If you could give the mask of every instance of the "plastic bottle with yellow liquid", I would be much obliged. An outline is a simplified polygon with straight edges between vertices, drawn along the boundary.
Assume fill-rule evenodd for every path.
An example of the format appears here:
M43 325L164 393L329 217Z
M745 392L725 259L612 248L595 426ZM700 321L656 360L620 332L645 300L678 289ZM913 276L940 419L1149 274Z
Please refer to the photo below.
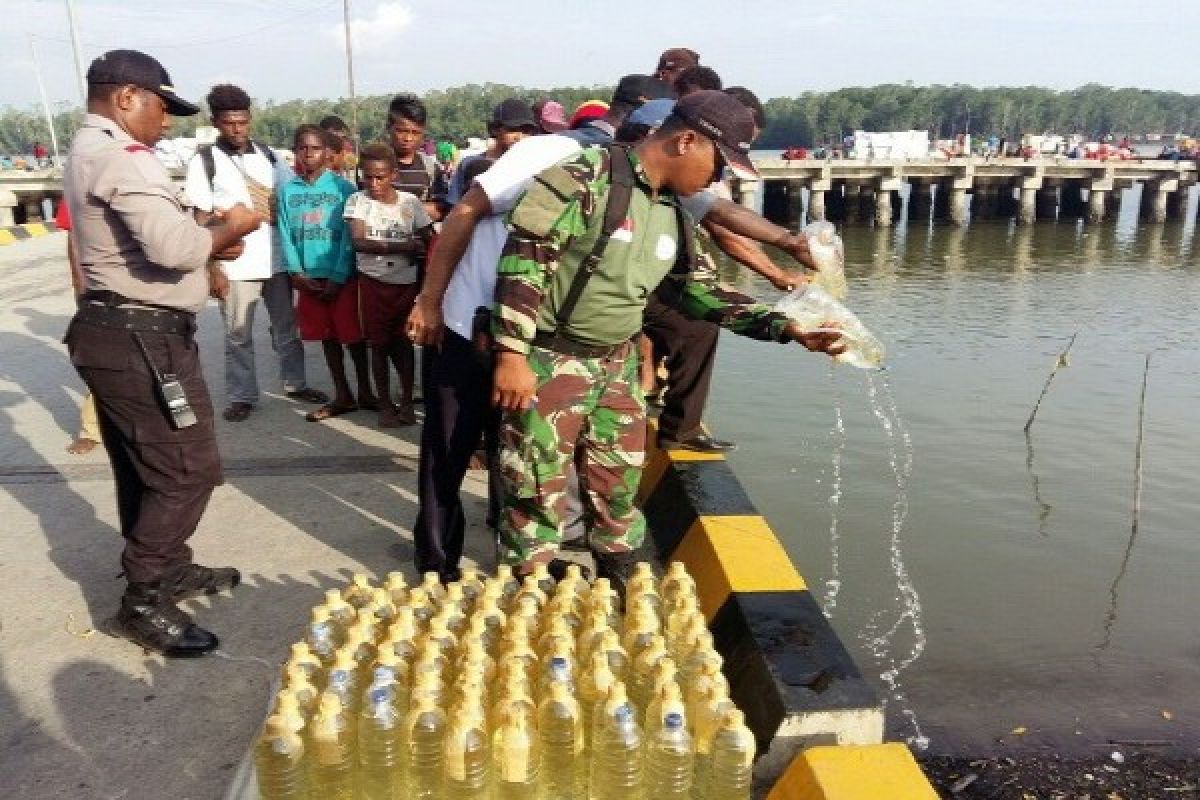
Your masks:
M711 766L708 775L709 784L705 800L750 800L752 789L753 762L755 753L755 741L752 733L746 725L743 712L735 709L727 711L716 732L712 744Z
M398 611L389 592L383 588L377 588L372 591L371 601L359 611L365 611L370 613L381 627L387 626Z
M305 673L309 680L314 686L320 684L324 681L325 667L306 641L292 643L290 650L290 654L283 671L285 676L293 667Z
M350 583L342 589L340 594L345 601L357 610L366 606L370 603L375 586L367 575L362 573L354 573L352 577Z
M603 634L592 652L597 653L602 653L606 659L610 669L617 679L625 680L628 675L630 664L630 657L622 645L615 631L610 630Z
M398 609L407 604L409 587L407 580L402 572L394 571L388 573L385 579L383 587L390 595L393 605Z
M452 712L443 746L445 795L448 800L491 800L491 762L490 739L478 699L475 695L467 694Z
M515 602L520 602L522 598L530 597L535 600L539 611L546 606L549 600L549 596L538 581L536 574L530 574L525 576L522 581L521 586L514 599Z
M543 658L559 645L564 645L573 653L576 649L576 639L570 626L561 616L551 615L543 626L537 642L537 651Z
M497 694L490 710L489 723L490 730L494 732L499 726L506 715L513 713L521 713L526 717L529 725L534 725L536 721L536 706L526 683L518 670L516 674L509 674Z
M368 688L358 720L357 750L358 754L360 795L363 800L405 800L407 792L404 770L404 733L403 720L396 706L395 685L385 671L384 680L375 682Z
M721 670L719 662L705 661L699 672L692 676L691 680L683 679L682 685L685 701L690 715L694 716L698 705L713 686L720 689L727 695L729 690L728 682Z
M418 633L424 631L429 621L437 611L427 591L420 585L409 590L408 607L412 609L414 623Z
M510 706L502 715L492 737L493 772L493 800L529 800L536 797L539 789L540 748L534 728L527 714Z
M585 740L582 711L569 683L551 680L537 711L537 728L541 752L540 776L543 800L583 800L586 782Z
M382 641L379 646L379 650L389 650L402 660L411 661L415 655L416 651L415 641L417 636L416 622L411 608L401 607L387 629Z
M713 685L704 691L695 707L689 709L695 752L695 778L693 782L693 796L699 800L706 800L711 784L710 776L713 741L726 712L734 708L725 690L719 685Z
M332 664L338 647L340 643L340 632L336 624L332 619L327 608L323 605L312 608L311 619L305 634L305 641L313 655L317 657L322 667L323 673L327 671Z
M630 698L639 713L639 719L644 719L645 710L652 698L652 691L657 668L660 662L667 658L667 652L661 637L656 637L641 653L634 662L630 671L629 684Z
M300 665L290 664L287 669L285 684L288 691L292 693L296 698L300 708L305 717L310 717L315 710L320 692L310 679L308 674Z
M446 714L433 698L419 694L414 690L413 703L404 724L405 764L409 800L443 800L443 746L448 724Z
M484 590L484 580L479 570L474 568L467 568L462 571L462 576L459 582L461 586L466 603L473 608L476 601L482 594Z
M351 726L337 694L328 690L322 693L317 710L309 729L309 775L310 795L324 800L354 800L356 795L356 775L351 734Z
M445 596L445 589L437 572L431 571L423 573L420 588L425 591L434 606L440 606Z
M589 771L589 797L593 800L627 800L638 795L641 789L643 764L643 737L635 709L627 696L625 685L618 681L611 686L603 704L594 714Z
M670 684L653 705L654 713L647 716L646 757L644 784L644 797L648 800L684 800L689 797L693 783L695 758L693 740L688 730L685 710L677 688Z
M609 667L608 660L604 652L595 652L592 657L591 662L581 675L578 691L578 696L581 707L585 737L589 747L593 730L593 721L595 709L603 704L611 687L617 680Z
M352 717L356 714L359 706L361 685L359 668L352 653L344 649L339 651L333 666L329 672L325 692L335 694L341 703L344 711Z
M548 597L552 594L555 588L556 582L550 573L547 564L543 563L536 563L529 577L533 577L538 586L544 594Z
M324 608L328 611L330 619L344 632L354 621L357 615L356 608L346 601L341 591L336 589L330 589L325 592Z
M285 688L277 693L271 714L284 719L292 731L299 734L303 732L308 726L309 717L304 711L297 696L289 689Z
M653 642L661 637L657 619L651 615L636 612L626 617L624 634L621 643L629 659L634 662L642 652Z
M255 747L254 756L260 800L308 800L306 749L302 737L290 729L286 720L278 716L272 716L267 719L265 727Z

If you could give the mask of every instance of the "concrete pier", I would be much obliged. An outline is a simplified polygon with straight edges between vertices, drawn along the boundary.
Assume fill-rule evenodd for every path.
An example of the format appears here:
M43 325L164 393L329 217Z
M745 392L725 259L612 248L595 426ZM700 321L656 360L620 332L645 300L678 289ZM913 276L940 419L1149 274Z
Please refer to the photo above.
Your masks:
M919 222L928 220L930 212L939 221L967 224L967 194L973 195L971 215L980 220L1017 218L1019 224L1031 224L1037 220L1087 219L1095 223L1114 216L1119 210L1122 189L1144 184L1147 198L1142 217L1148 221L1180 218L1186 208L1184 192L1198 181L1196 163L1149 160L1112 161L1003 158L996 159L960 158L907 160L801 160L761 159L755 161L764 182L787 181L789 197L798 183L811 191L809 217L857 223L893 224L898 216L891 196L892 212L886 212L884 195L893 195L909 184L908 220Z
M822 221L826 219L826 191L814 189L809 193L807 218L809 222L818 221Z

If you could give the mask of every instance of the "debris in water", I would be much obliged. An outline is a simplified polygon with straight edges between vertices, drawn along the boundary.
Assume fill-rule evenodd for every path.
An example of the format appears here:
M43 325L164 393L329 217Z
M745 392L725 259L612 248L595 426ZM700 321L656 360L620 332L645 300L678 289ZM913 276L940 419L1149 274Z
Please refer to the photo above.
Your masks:
M1047 378L1045 383L1032 411L1023 429L1028 432L1034 421L1041 404L1049 389L1051 384L1060 368L1070 366L1069 355L1070 351L1073 346L1078 335L1078 330L1071 337L1065 349L1058 357L1052 370Z

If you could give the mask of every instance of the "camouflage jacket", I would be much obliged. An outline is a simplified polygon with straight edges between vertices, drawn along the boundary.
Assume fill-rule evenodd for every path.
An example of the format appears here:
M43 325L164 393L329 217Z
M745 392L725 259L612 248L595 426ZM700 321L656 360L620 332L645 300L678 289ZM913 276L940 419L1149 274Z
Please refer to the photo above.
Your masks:
M690 317L709 321L751 338L785 342L788 318L745 295L722 289L676 269L679 234L676 198L668 191L653 192L635 155L630 153L637 182L624 225L613 234L603 259L561 335L587 345L612 345L631 338L639 331L647 297L665 278L676 286L674 306ZM610 183L609 153L606 148L589 148L540 174L509 215L509 237L499 263L493 331L498 345L509 351L527 353L537 332L556 333L555 313L566 296L575 274L600 234Z

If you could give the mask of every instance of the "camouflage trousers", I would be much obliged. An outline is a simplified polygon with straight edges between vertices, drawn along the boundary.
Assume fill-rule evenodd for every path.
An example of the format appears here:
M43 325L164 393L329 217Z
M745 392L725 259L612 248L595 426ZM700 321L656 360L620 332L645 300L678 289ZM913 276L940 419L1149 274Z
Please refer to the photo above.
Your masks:
M597 552L627 552L640 546L646 533L646 522L634 503L645 458L646 424L645 401L640 388L637 349L631 345L627 351L606 359L569 356L535 347L527 357L538 383L532 408L504 414L500 427L498 464L504 491L498 528L504 561L523 569L554 558L562 539L564 513L567 502L567 467L573 460L577 467L591 548Z

